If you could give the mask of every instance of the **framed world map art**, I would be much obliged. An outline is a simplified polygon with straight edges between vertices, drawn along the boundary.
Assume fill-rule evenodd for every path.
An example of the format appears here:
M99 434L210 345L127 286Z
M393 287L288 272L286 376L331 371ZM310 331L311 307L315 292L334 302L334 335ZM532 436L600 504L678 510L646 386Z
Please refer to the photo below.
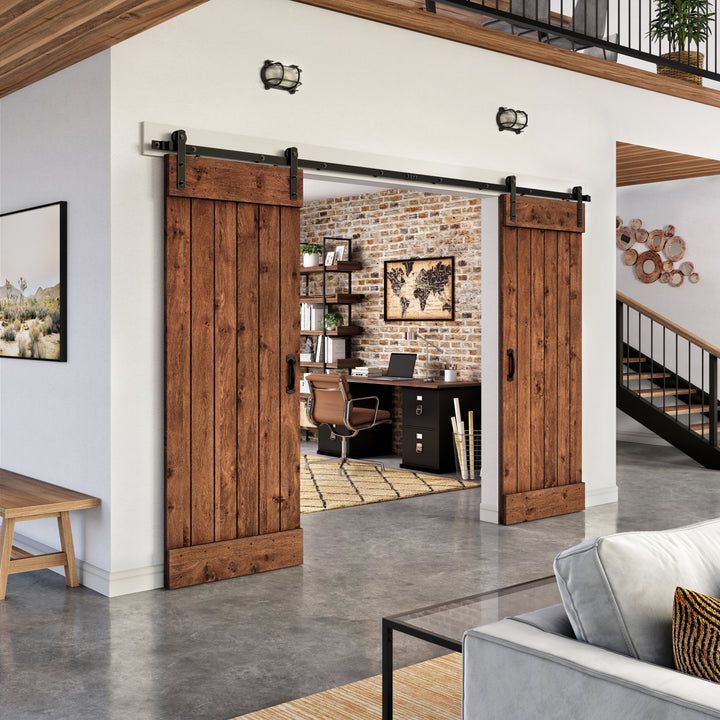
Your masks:
M385 290L384 316L386 321L454 321L454 257L434 258L410 259L385 261L385 270L384 274Z

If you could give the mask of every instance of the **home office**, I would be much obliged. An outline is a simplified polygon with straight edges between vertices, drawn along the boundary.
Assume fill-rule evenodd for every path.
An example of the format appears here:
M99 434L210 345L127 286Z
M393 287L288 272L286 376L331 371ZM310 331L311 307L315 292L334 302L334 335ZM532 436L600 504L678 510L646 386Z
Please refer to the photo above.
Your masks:
M480 261L480 200L460 194L421 192L386 186L305 180L305 205L301 211L301 268L300 351L302 451L301 472L301 507L307 512L476 487L480 477Z

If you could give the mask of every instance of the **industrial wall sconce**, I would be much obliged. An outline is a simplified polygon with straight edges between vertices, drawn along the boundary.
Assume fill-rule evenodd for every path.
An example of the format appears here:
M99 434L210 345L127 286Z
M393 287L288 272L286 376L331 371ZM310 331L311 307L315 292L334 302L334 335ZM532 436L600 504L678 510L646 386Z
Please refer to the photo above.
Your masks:
M277 61L266 60L261 70L261 78L264 85L265 89L279 89L284 90L292 94L296 92L301 84L301 68L296 65L286 65Z
M499 131L509 130L519 134L528 126L528 115L525 111L508 108L500 107L496 116L496 120Z

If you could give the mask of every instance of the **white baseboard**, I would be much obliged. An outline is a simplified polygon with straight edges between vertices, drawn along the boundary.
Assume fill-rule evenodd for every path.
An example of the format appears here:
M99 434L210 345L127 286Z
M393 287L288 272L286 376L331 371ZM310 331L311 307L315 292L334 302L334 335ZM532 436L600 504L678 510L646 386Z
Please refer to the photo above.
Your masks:
M586 508L590 507L618 502L618 490L617 485L613 485L594 489L588 489L586 485L586 491L585 502Z
M486 504L481 503L480 508L480 521L495 524L499 524L499 510L497 506L493 506Z
M84 586L108 597L113 597L160 588L164 586L164 569L162 565L155 565L130 570L111 572L84 561L78 559L78 572L80 583ZM16 532L12 543L21 549L34 554L41 554L58 552L58 548L53 548ZM64 568L58 567L50 570L64 576Z

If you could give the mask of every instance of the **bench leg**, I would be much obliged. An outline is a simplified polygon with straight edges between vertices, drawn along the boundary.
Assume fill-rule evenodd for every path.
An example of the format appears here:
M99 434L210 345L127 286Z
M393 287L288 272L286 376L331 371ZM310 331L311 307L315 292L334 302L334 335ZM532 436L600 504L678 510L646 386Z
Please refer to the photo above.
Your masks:
M9 573L12 547L15 524L15 518L7 519L6 517L3 521L0 531L0 600L4 600L6 595L7 581Z
M62 550L66 556L65 572L66 578L66 585L69 587L78 587L79 583L77 569L69 512L61 512L58 517L58 526Z

